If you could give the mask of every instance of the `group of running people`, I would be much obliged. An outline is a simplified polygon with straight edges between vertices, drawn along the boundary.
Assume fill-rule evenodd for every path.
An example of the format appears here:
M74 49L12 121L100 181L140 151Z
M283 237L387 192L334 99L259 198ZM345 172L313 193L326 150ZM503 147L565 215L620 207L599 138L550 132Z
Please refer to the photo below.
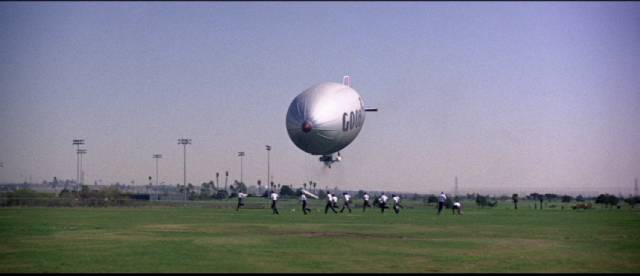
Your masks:
M335 214L339 213L336 209L338 208L338 197L334 194L328 191L327 194L326 203L324 213L327 214L330 208ZM389 209L387 202L389 198L383 191L382 194L376 199L378 208L384 213L385 209ZM340 213L344 212L346 208L350 214L352 212L351 205L352 202L350 193L343 192L343 204ZM391 197L393 201L393 209L396 214L399 214L401 208L405 208L400 203L400 196L392 193ZM277 207L277 203L279 196L278 192L273 191L270 195L272 201L271 208L273 214L279 214ZM308 206L307 198L305 194L301 192L300 201L302 206L302 210L305 215L311 212L311 210ZM362 212L365 212L367 207L373 208L370 202L370 196L365 192L362 197L363 201L363 205ZM443 191L439 196L438 215L440 214L444 206L446 200L446 196ZM241 192L238 195L238 204L236 210L237 212L244 204L244 200L248 195ZM453 205L453 212L456 213L461 214L462 207L460 202L455 202Z

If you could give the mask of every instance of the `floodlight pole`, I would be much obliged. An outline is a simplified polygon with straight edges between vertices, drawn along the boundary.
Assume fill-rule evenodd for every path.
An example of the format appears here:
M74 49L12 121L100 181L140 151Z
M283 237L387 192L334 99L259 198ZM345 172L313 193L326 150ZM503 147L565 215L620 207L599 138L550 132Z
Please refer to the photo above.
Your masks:
M183 180L184 180L183 184L185 188L184 191L184 198L185 202L187 198L186 190L187 186L186 179L186 145L191 144L191 139L180 138L177 143L183 145L184 161L184 176Z
M153 154L153 158L155 159L156 171L156 186L158 186L158 181L159 183L158 176L158 159L162 158L162 155L160 154Z
M245 153L243 152L239 152L238 155L240 157L241 163L241 177L240 182L243 183L243 158L245 155Z
M84 149L78 149L77 152L79 156L79 174L80 178L79 185L82 185L84 181L84 172L82 166L82 155L86 154L88 150Z
M84 140L85 139L73 139L73 143L72 144L77 146L77 166L76 183L76 187L80 182L80 152L79 154L80 149L79 147L85 143Z
M162 155L160 154L153 154L153 156L151 156L155 159L156 171L156 189L158 189L159 178L158 175L158 159L162 158ZM156 201L158 198L158 196L156 196Z
M267 185L269 185L268 191L270 192L271 191L270 172L270 153L271 147L270 145L266 145L267 154L268 160L268 166L267 181Z

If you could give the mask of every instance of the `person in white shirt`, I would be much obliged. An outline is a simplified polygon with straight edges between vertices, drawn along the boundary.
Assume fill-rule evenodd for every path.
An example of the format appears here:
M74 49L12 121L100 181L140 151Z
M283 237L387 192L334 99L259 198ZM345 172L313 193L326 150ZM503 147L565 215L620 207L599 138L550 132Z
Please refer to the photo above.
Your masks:
M343 195L344 199L342 209L339 211L342 213L346 207L348 210L350 214L351 212L350 204L350 200L351 196L348 193L344 192Z
M332 199L332 205L334 208L338 208L338 197L334 194L332 192L331 197L332 195L331 201Z
M393 208L396 214L398 214L400 210L400 208L402 208L404 207L400 205L400 199L399 195L394 195L396 194L392 195L392 200L393 198L394 202Z
M244 206L244 198L248 197L246 196L248 195L241 192L239 192L238 195L238 202L236 210L237 212L241 206Z
M327 192L327 202L325 208L325 214L327 214L329 207L334 213L338 213L337 212L334 207L334 202L333 197L331 193Z
M301 200L302 205L302 209L304 214L306 215L308 211L309 212L312 210L309 208L307 208L307 198L304 193L301 193L300 202Z
M279 214L276 204L279 196L275 191L271 193L272 204L271 207L273 212L271 213L274 214Z
M387 206L387 202L388 198L385 194L384 191L379 198L378 201L379 201L379 205L381 209L381 213L384 213L384 209L390 208Z
M371 207L371 206L369 202L369 197L368 193L365 192L363 195L363 201L364 199L363 206L363 212L365 211L366 207L372 208Z
M458 214L461 215L462 215L462 206L460 202L455 202L453 205L452 209L453 211L454 216L456 212L457 209Z
M443 208L447 197L446 196L444 192L441 192L439 199L438 206L438 215L440 214Z

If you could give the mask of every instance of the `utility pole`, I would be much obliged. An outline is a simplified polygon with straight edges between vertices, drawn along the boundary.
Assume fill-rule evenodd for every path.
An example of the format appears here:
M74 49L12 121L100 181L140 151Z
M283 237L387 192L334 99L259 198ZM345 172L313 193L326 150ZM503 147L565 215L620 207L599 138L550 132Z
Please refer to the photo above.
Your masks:
M161 157L162 159L162 155L160 154L153 154L153 156L151 156L155 159L156 171L156 188L154 189L158 189L159 188L158 183L159 183L158 168L158 162ZM158 200L158 196L156 194L156 200Z
M73 139L73 145L76 145L77 147L77 169L76 180L76 184L77 186L79 182L80 184L80 160L79 147L85 143L84 140L85 139Z
M153 154L153 156L151 156L155 159L156 167L156 186L158 186L158 181L159 183L158 176L158 159L162 158L162 155L160 154Z
M225 171L225 185L224 189L226 193L228 191L227 189L228 175L229 175L228 171Z
M268 191L272 190L271 189L270 169L270 153L271 147L270 145L266 145L267 154L268 160L268 166L267 181L267 185L269 185L269 187Z
M238 156L240 157L241 163L241 177L240 182L243 183L244 183L243 180L243 158L245 155L245 153L243 152L238 152Z
M80 175L80 180L79 185L82 185L84 182L84 172L82 164L82 155L86 154L87 152L87 150L85 149L78 149L77 152L80 158L79 166L80 170L79 169Z
M454 195L454 197L458 195L458 179L456 175L455 180Z
M634 180L634 196L638 196L638 180L636 177Z
M184 199L186 202L187 198L187 191L186 172L186 145L191 144L191 139L181 138L179 139L178 140L178 144L179 144L183 145L184 161L184 175L183 179L184 191Z

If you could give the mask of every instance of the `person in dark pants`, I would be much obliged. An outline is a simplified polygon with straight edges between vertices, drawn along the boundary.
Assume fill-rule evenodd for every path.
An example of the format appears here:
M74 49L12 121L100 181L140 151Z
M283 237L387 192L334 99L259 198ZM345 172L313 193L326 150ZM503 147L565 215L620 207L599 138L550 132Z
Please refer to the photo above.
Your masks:
M336 208L337 210L338 206L338 197L334 194L332 192L331 196L332 195L331 201L332 199L332 204L333 208Z
M454 216L456 212L457 209L458 214L461 215L462 215L462 206L460 202L455 202L453 205L452 209L453 211Z
M342 213L346 207L348 209L349 213L351 213L351 209L349 205L350 203L350 197L351 197L348 193L344 192L343 195L344 199L342 209L339 211Z
M311 212L311 209L309 208L307 208L307 199L304 193L303 192L300 198L301 203L302 201L302 209L304 214L305 214L306 216L307 212Z
M329 208L331 208L332 211L337 214L337 212L334 207L334 202L333 197L331 193L327 193L327 202L325 208L325 214L327 214Z
M441 192L439 199L438 206L438 215L440 214L444 206L444 204L446 200L446 196L444 192Z
M387 203L388 198L385 194L384 191L378 199L379 205L379 206L381 209L381 213L384 213L384 210L388 208Z
M365 192L363 195L363 201L364 199L363 206L363 212L365 212L366 207L372 208L372 207L369 202L369 198L370 198L368 194L368 193Z
M238 202L236 210L237 212L241 206L244 206L244 198L246 198L247 194L245 194L241 192L239 192L238 195Z
M398 214L400 210L400 208L404 208L402 207L404 206L400 205L400 199L399 195L392 194L392 198L394 201L394 203L393 208L396 214Z
M539 196L540 206L540 210L544 209L543 208L543 196L541 195Z
M271 213L274 214L279 214L276 203L277 203L278 197L278 195L275 191L271 193L272 204L271 207L273 212Z

